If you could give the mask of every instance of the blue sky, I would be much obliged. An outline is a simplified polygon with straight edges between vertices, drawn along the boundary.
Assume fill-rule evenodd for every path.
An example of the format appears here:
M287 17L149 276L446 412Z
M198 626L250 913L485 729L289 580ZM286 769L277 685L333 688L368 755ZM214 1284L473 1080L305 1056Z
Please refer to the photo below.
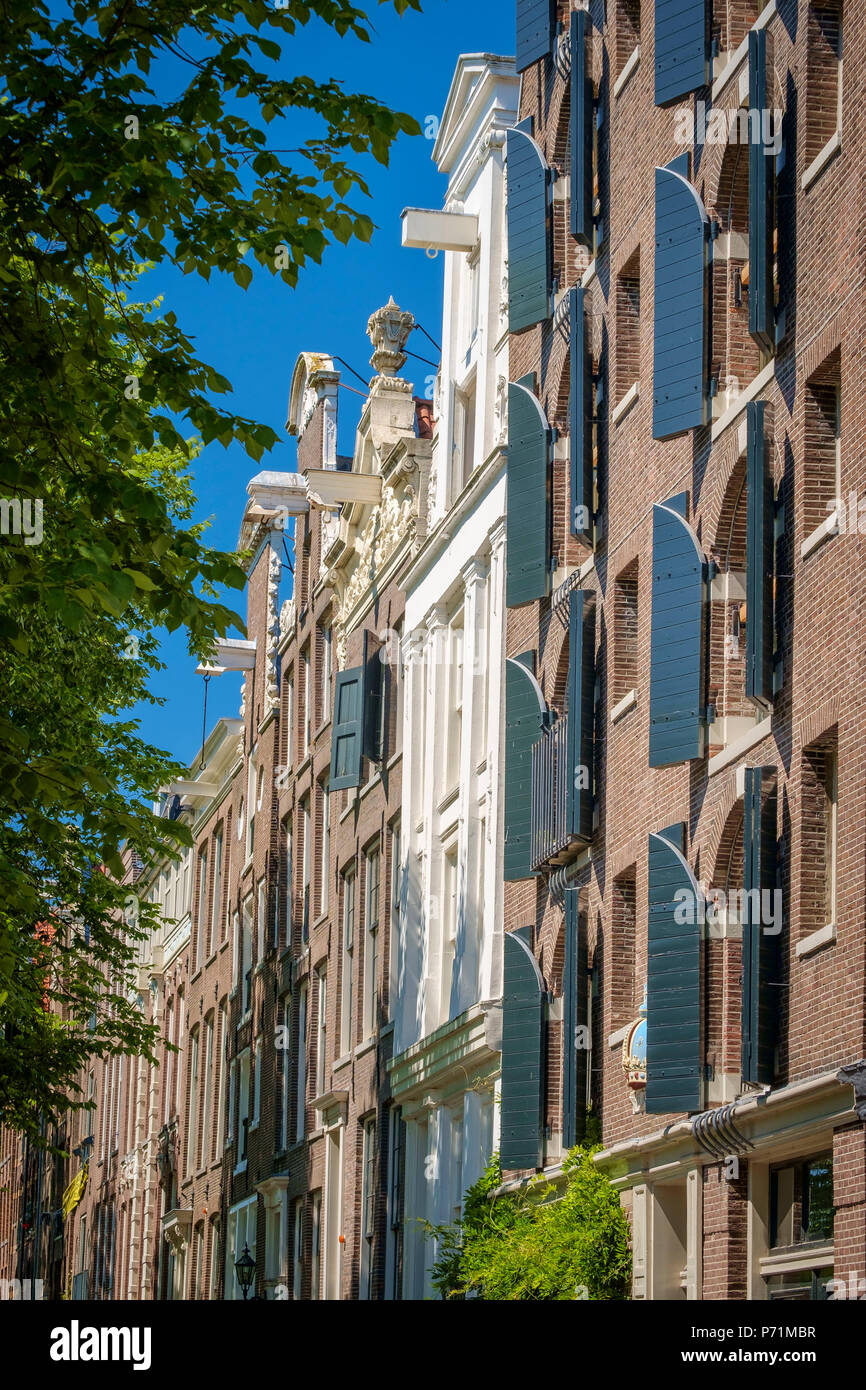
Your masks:
M284 440L256 466L240 447L211 444L196 460L193 473L198 502L196 520L209 519L208 543L230 550L236 546L247 481L261 468L295 469L295 443L284 432L290 375L300 351L318 351L341 357L368 380L371 345L364 332L368 316L392 295L402 308L410 310L437 342L441 341L442 260L400 246L400 213L405 206L441 206L446 182L432 162L432 140L403 137L393 149L389 168L358 161L373 194L365 208L377 226L370 242L330 247L320 265L305 269L294 291L256 265L253 283L245 293L229 278L214 275L209 282L162 267L148 277L147 293L162 293L164 310L173 309L200 356L233 383L233 395L216 398L218 403L271 425ZM468 52L514 53L514 5L504 0L422 0L423 12L397 16L390 5L370 6L376 37L372 45L338 37L317 21L282 44L286 72L343 80L347 89L365 92L424 123L427 117L441 115L458 55ZM161 656L168 669L153 678L150 689L166 703L138 707L142 736L184 762L192 760L201 741L203 684L188 656L183 633L166 638ZM209 683L207 728L221 716L238 714L241 674L228 673ZM340 391L339 452L350 453L360 397ZM285 135L298 137L297 116L271 126L275 145L285 145ZM404 371L423 395L424 377L434 369L410 358ZM429 341L416 331L408 346L425 358L438 356ZM230 602L244 615L245 596L234 594ZM341 366L343 380L360 389L361 383Z

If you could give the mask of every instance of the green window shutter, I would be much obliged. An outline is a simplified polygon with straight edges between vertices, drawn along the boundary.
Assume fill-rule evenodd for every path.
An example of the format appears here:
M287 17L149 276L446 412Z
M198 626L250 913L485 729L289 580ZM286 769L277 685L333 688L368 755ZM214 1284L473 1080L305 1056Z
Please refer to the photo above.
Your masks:
M665 105L705 85L708 78L708 0L655 0L654 11L655 83L655 102L657 106Z
M589 68L591 28L590 14L583 10L573 10L571 16L570 38L571 60L571 96L570 119L571 173L570 223L571 236L590 250L594 247L593 190L593 86Z
M649 766L660 767L703 756L705 725L705 616L706 566L696 536L685 519L687 494L681 494L653 507L653 581L651 622Z
M774 1051L777 1040L780 994L779 927L773 895L776 889L777 810L775 767L746 767L745 774L743 834L744 856L742 934L742 1080L759 1084L771 1084L774 1073Z
M592 361L585 301L585 290L573 287L569 293L570 368L569 421L571 517L570 528L572 535L592 545L594 499L593 492L593 450L592 427L593 410Z
M344 788L360 786L364 712L364 666L337 672L335 684L329 792Z
M589 843L593 836L594 780L595 658L595 603L593 594L583 590L575 590L569 595L569 661L567 699L568 724L566 773L568 780L569 834Z
M588 1052L585 1042L585 1031L589 1025L588 990L588 963L585 920L578 907L578 890L566 888L564 909L565 951L563 982L563 1149L569 1149L585 1137Z
M647 1070L646 1111L653 1114L686 1113L701 1109L703 1064L701 1025L701 941L704 912L704 897L684 856L685 824L680 824L649 835L648 880L647 1027Z
M505 842L504 847L504 879L511 880L532 877L531 861L532 853L532 748L541 735L546 705L539 686L530 667L534 654L528 653L517 659L507 658L505 672L506 727L505 732L504 797Z
M551 51L553 36L553 6L550 0L516 0L516 71L520 73Z
M384 698L384 668L381 659L381 647L377 646L370 640L371 634L365 630L364 635L363 665L364 675L364 728L362 752L365 757L374 762L381 762L383 754L381 733L382 705Z
M501 1085L501 1133L500 1156L503 1170L541 1167L542 1110L544 1077L544 983L531 950L531 928L522 927L505 933L504 944Z
M766 453L764 425L765 421L765 403L756 401L747 404L747 442L746 647L745 695L758 706L769 707L773 694L773 652L774 500L773 479Z
M550 430L542 407L533 392L523 384L510 382L508 390L508 438L506 534L506 602L508 607L517 607L548 595L550 575Z
M767 30L750 30L748 37L749 103L750 126L749 157L749 283L748 294L749 332L767 351L773 350L775 335L775 317L773 271L773 230L775 223L775 159L773 149L751 138L751 116L755 112L761 129L763 113L768 109L767 92Z
M509 330L514 334L549 318L551 302L550 171L542 152L526 128L520 126L509 129L506 134L507 184L507 229L509 292Z
M653 375L653 438L670 438L706 423L707 403L709 303L708 290L708 215L696 190L680 172L671 167L655 169L655 235Z

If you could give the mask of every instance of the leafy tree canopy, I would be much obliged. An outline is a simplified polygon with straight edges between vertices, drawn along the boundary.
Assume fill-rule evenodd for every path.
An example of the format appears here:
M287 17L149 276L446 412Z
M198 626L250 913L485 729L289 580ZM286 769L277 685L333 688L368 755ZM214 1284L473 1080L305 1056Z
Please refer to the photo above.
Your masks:
M331 243L371 237L360 159L386 163L395 137L418 130L415 121L341 85L291 73L291 36L309 22L323 23L339 36L372 37L368 8L337 0L230 0L208 8L170 0L0 1L0 409L3 419L0 562L0 1117L39 1139L39 1112L56 1118L85 1058L118 1049L150 1055L154 1038L137 1007L129 973L137 934L150 928L146 909L136 923L120 924L128 888L117 881L123 844L147 866L190 839L183 827L151 814L151 792L180 769L142 740L123 712L147 697L148 677L158 667L158 631L187 628L191 652L202 655L240 620L216 598L222 585L241 589L245 574L236 557L209 549L191 518L193 501L186 468L199 444L240 442L255 461L277 441L272 429L213 403L231 384L198 356L174 313L131 297L142 271L165 262L205 278L220 270L246 289L257 264L289 286ZM316 134L292 138L299 118L307 131L312 117ZM403 13L419 0L381 0Z
M572 1149L564 1161L564 1181L560 1188L539 1176L517 1192L499 1193L502 1177L498 1156L494 1156L481 1178L466 1193L462 1220L450 1227L429 1227L429 1233L437 1242L432 1284L443 1298L479 1297L491 1301L534 1300L624 1300L630 1297L631 1265L628 1222L615 1190L591 1158L599 1145Z

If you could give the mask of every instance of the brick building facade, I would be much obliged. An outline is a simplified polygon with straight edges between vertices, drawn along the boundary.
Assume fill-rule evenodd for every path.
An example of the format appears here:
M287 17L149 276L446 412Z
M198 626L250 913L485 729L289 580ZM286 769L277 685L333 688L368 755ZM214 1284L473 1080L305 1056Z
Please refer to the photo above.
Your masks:
M562 1149L583 1133L588 1106L604 1142L600 1158L632 1216L635 1298L796 1298L826 1296L827 1279L862 1268L866 1212L862 1183L864 1038L862 791L857 750L864 715L856 672L860 599L843 578L860 545L835 499L861 496L862 261L857 247L858 201L850 175L859 162L860 18L845 6L843 85L841 4L714 4L712 31L703 28L708 6L620 5L576 11L561 3L550 26L543 6L518 6L518 65L523 74L519 129L509 146L511 362L509 518L522 488L520 552L509 537L508 691L506 779L506 925L524 940L506 944L502 1161L515 1178L540 1164L556 1171ZM530 1085L524 1043L508 1044L509 1008L535 1007Z

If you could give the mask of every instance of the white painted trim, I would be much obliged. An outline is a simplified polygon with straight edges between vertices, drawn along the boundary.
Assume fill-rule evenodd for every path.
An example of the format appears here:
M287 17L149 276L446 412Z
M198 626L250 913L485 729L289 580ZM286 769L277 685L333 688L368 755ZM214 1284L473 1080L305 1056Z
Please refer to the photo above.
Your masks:
M596 276L597 272L596 263L596 259L594 258L586 268L581 278L581 288L588 288Z
M618 425L621 420L629 411L639 398L639 382L635 381L632 385L626 392L619 402L614 408L612 412L612 421L614 425Z
M739 416L745 409L748 403L758 397L767 385L773 380L775 373L775 359L771 359L743 390L732 405L712 424L711 433L711 442L715 443L720 436Z
M831 923L804 938L796 944L796 953L799 959L813 954L825 946L834 944L837 938L837 929L835 923Z
M801 544L800 551L800 559L805 559L829 539L838 534L839 528L838 511L834 509L810 534Z
M627 60L614 84L613 91L614 99L618 98L623 89L626 85L639 64L641 55L640 44L637 44Z
M613 725L625 716L629 710L635 707L637 703L637 690L633 688L611 709L610 717L610 721Z
M778 1255L770 1254L761 1258L759 1262L760 1274L765 1277L775 1274L794 1273L833 1264L834 1256L834 1246L831 1242L824 1246L810 1248L799 1253L788 1252Z
M840 130L836 130L824 147L804 172L801 178L801 188L806 191L817 179L823 170L841 148L842 140Z
M771 720L769 716L757 723L753 729L733 742L720 753L709 759L708 766L708 777L721 771L768 736L771 731Z

